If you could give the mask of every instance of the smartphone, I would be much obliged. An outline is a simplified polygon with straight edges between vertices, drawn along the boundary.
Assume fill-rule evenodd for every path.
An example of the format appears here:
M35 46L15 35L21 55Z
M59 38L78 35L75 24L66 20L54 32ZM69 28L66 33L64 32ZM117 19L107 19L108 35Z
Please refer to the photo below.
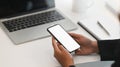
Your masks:
M60 26L62 25L56 25L52 26L48 28L47 27L47 31L59 42L62 46L63 44L63 47L67 49L70 53L74 51L79 48L80 48L80 46L69 34L65 31L63 27Z

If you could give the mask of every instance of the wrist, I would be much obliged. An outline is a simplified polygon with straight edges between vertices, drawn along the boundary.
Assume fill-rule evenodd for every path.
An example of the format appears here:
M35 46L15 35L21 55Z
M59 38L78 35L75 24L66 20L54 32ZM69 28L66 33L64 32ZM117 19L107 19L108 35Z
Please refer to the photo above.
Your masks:
M75 65L71 65L68 67L75 67Z
M71 65L64 65L66 66L61 66L64 67L71 67Z
M92 43L93 47L93 51L94 53L98 53L99 51L97 41L93 41Z
M62 67L75 67L74 63L73 65L68 65Z
M72 63L67 63L64 65L62 66L65 67L69 67L75 64L73 63L75 62L70 62Z

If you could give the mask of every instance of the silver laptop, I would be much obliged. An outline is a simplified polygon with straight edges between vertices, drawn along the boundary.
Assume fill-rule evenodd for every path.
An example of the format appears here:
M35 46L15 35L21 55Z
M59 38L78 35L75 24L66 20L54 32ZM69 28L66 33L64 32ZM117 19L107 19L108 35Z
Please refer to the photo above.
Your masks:
M75 23L74 25L71 21L72 20L70 20L65 16L58 10L55 8L55 4L54 0L0 0L0 24L2 28L7 34L12 41L16 44L18 44L26 42L37 39L42 38L49 36L49 34L46 29L50 26L54 25L55 24L59 24L61 25L68 31L76 29Z
M75 67L111 67L111 65L115 62L113 61L93 61L95 62L91 62L81 63L75 64ZM62 66L58 66L56 67L60 67Z
M93 61L95 62L90 62L77 64L74 66L79 67L111 67L111 65L115 62L113 61Z

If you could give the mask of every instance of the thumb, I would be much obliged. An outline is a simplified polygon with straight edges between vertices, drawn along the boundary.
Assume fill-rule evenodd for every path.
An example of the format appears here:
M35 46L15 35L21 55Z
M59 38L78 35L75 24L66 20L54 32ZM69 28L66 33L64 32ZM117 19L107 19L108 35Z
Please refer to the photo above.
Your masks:
M68 51L61 45L58 46L61 51L66 51L64 52Z

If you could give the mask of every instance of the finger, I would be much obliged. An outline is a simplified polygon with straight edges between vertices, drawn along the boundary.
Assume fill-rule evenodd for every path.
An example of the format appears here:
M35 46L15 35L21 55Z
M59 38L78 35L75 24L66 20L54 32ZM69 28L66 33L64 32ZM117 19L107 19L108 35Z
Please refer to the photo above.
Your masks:
M61 45L58 46L61 51L69 52Z
M75 54L78 55L82 55L82 51L79 49L75 51Z
M58 41L57 44L58 46L61 45Z
M59 50L58 45L56 42L56 41L52 36L52 43L54 50L55 51Z
M75 54L78 55L89 55L91 53L86 53L86 52L81 50L80 48L79 50L75 51Z
M84 55L80 52L75 52L76 55Z
M72 36L74 38L79 38L84 37L82 35L74 33L69 33L71 37Z

